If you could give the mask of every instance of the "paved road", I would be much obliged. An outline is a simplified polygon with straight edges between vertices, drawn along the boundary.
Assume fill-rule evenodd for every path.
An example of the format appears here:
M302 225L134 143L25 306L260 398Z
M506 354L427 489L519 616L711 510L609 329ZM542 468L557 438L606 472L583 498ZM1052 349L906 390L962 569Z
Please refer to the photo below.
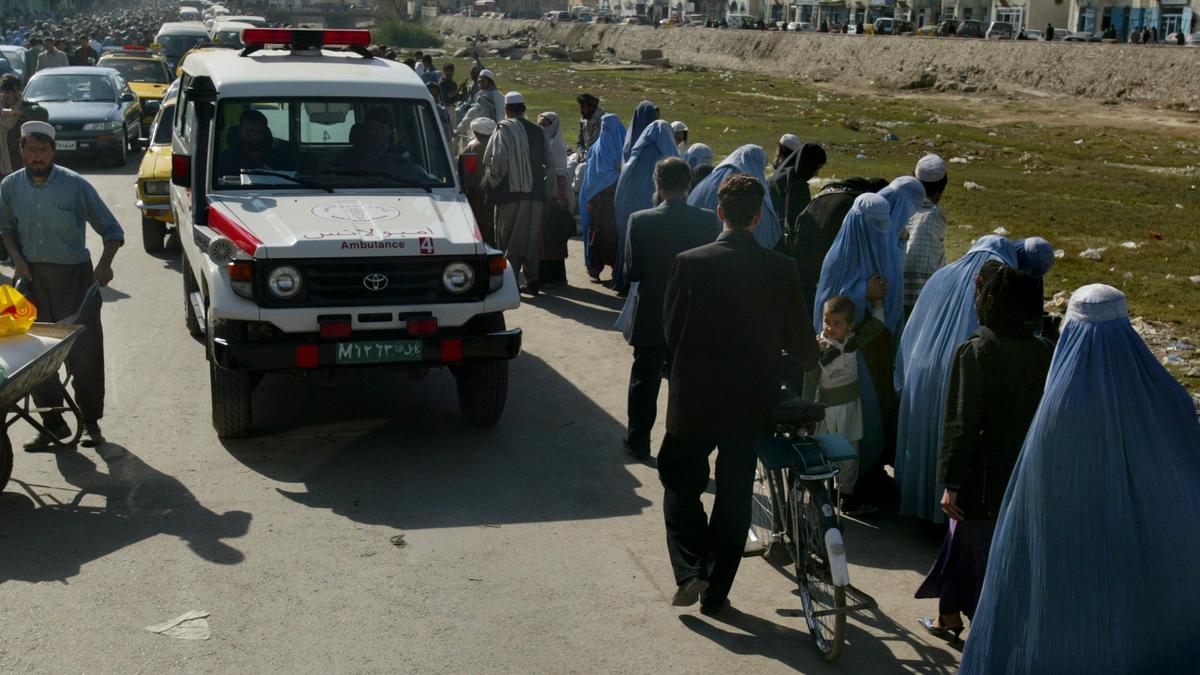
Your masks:
M829 672L810 645L790 579L760 559L745 560L731 598L736 611L719 621L668 606L673 584L664 546L660 487L653 465L629 462L620 448L630 351L611 327L619 307L614 297L585 280L573 242L571 288L526 304L508 319L525 330L525 351L513 365L509 405L499 428L479 431L462 423L449 373L435 372L419 384L400 374L375 374L303 384L268 378L254 395L262 437L221 443L210 426L207 373L202 348L184 331L178 262L142 253L133 193L133 163L123 170L82 167L129 230L104 307L108 382L107 447L59 457L18 453L13 480L0 498L0 671L302 670L307 671L782 671ZM934 603L910 598L937 550L903 522L852 524L847 532L854 582L880 599L880 611L851 620L847 649L836 670L848 673L953 671L958 655L938 641L913 632L917 615L934 611ZM195 609L211 611L212 639L187 643L147 633L144 627ZM11 433L16 444L32 435L20 424ZM408 545L396 548L389 539L402 532Z

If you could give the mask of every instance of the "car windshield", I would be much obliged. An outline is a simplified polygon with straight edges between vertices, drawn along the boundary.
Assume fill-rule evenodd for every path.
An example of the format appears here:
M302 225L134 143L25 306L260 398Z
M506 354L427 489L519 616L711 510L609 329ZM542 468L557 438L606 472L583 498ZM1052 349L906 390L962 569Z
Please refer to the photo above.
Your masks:
M266 185L276 188L299 189L319 185L324 189L408 187L432 188L453 186L453 175L438 121L427 101L407 99L384 99L289 98L283 99L225 99L219 104L216 119L214 189L243 189Z
M6 50L0 50L6 60L7 59L11 64L17 68L22 69L24 68L24 59L21 50Z
M191 35L169 34L157 36L156 42L160 45L164 54L174 57L179 56L192 49L206 40L206 36L202 35Z
M241 39L242 29L234 29L218 31L214 36L214 43L221 47L234 48L240 49L244 46Z
M112 84L105 75L55 74L47 72L32 79L24 93L24 98L32 102L72 101L77 102L116 102L116 93Z
M124 79L130 82L161 84L168 84L170 80L165 64L158 60L118 58L114 59L106 59L101 65L114 68L120 72Z

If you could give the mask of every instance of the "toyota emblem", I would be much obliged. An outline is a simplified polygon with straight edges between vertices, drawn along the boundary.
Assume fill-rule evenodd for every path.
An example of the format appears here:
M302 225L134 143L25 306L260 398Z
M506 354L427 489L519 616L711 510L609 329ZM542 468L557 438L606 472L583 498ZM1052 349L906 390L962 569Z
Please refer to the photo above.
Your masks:
M389 278L386 275L377 273L367 275L363 279L363 283L366 288L371 291L381 291L387 287L389 282Z

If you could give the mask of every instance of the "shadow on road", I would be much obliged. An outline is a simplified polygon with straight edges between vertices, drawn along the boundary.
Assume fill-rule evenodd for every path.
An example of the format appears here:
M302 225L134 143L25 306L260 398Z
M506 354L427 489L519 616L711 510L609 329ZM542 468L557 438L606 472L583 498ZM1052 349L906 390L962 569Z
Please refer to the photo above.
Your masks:
M916 519L892 515L882 515L867 521L844 520L849 561L853 564L878 569L909 570L925 575L937 558L940 542L933 542L921 531Z
M239 510L218 514L203 506L179 480L155 469L122 446L107 442L95 450L105 465L101 468L83 452L62 453L55 457L62 477L74 488L36 485L14 480L24 491L25 495L10 491L0 495L0 583L12 580L35 582L67 579L78 574L82 566L125 547L161 534L179 537L199 557L218 564L237 564L243 560L243 553L222 541L246 535L252 516ZM85 501L102 501L104 505L85 505Z
M848 622L844 648L836 664L829 664L823 661L807 630L797 596L795 610L779 610L796 628L746 613L732 607L710 620L688 614L681 615L680 620L687 628L738 655L757 655L772 659L787 667L800 672L883 673L889 672L922 673L952 673L959 665L951 655L923 643L876 610L873 618L862 622L892 637L872 635L854 623L865 615L857 612ZM917 655L916 659L896 659L895 650L886 643L893 640L903 640Z
M543 293L533 298L523 298L522 302L532 305L562 318L569 319L590 327L607 331L616 330L614 326L624 301L608 291L588 287L572 286L547 287Z
M423 383L412 383L399 371L358 371L354 378L324 388L293 383L283 378L263 382L255 396L255 423L278 432L273 436L224 443L231 455L252 469L274 479L303 485L279 491L299 504L331 511L356 522L410 529L458 527L607 518L638 514L651 503L634 492L640 485L622 461L621 425L538 357L525 352L511 364L508 405L498 426L488 429L473 427L459 414L453 378L447 371L432 371Z

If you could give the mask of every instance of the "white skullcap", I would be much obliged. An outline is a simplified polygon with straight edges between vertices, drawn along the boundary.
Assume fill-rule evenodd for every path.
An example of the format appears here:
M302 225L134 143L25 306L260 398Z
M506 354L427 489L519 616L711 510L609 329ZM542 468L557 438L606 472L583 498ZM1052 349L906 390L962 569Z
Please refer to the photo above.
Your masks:
M473 120L470 124L471 131L482 135L490 135L494 133L497 127L496 122L489 118L485 117L480 117Z
M524 104L525 100L522 94L515 91L506 93L504 99L505 106L509 105Z
M480 78L486 78L492 80L494 83L496 80L494 74L488 69L483 69L478 76Z
M945 161L939 156L935 154L927 154L918 161L914 174L917 179L923 182L930 183L936 183L946 177L947 170Z
M1075 291L1070 298L1065 319L1073 321L1098 322L1119 319L1128 319L1128 312L1125 294L1113 287L1102 284L1093 284L1083 286Z
M47 136L53 140L56 136L55 128L50 123L39 121L32 121L22 124L20 133L23 138L35 134L41 134Z
M779 145L793 151L797 151L801 148L803 144L800 138L792 134L788 133L783 135L779 140Z
M689 130L687 126L684 122L680 121L675 121L670 124L673 132L677 133L682 132L686 132Z

